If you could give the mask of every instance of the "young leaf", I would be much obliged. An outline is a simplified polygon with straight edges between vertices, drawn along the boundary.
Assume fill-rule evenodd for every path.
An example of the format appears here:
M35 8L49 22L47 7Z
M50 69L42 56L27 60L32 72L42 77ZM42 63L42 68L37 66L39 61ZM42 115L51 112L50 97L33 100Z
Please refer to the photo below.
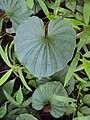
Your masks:
M90 16L90 11L89 13L90 9L90 0L85 0L84 7L83 11L84 21L86 24L87 26L89 24Z
M54 14L57 15L57 13L58 13L61 0L56 0L54 6Z
M7 109L7 103L5 103L0 109L0 118L4 117L5 113L6 115Z
M80 57L80 53L76 53L76 55L73 60L70 66L66 75L64 86L66 86L66 85L70 79L74 72L78 63L79 57Z
M54 93L56 95L62 96L66 96L67 98L67 93L62 84L59 82L53 81L55 82L47 82L46 84L40 85L41 86L37 88L34 92L32 96L32 107L37 110L41 110L45 105L49 104L50 106L50 111L51 115L55 117L55 118L59 118L60 117L66 112L66 108L64 107L68 104L60 101L58 101L55 99L53 97Z
M3 49L2 48L1 44L0 46L0 54L5 63L10 67L12 67L12 65L9 60L8 57L8 55L7 57Z
M75 102L76 100L75 99L63 96L53 95L53 99L59 100L59 101L68 103L69 102Z
M90 61L89 61L84 58L83 57L83 62L84 68L86 73L90 80Z
M7 92L10 96L13 91L14 83L15 83L15 79L14 79L12 80L11 80L5 84L4 84L3 88L6 92L7 90Z
M19 104L7 93L8 92L3 89L5 95L8 101L15 105L15 106L19 106Z
M23 75L21 68L19 66L18 71L20 79L25 87L30 91L33 91L31 89L26 82L26 81Z
M21 85L19 89L16 93L16 102L20 105L23 101L23 95L21 87Z
M34 4L34 0L27 0L27 2L26 2L29 8L32 9L32 8Z
M39 78L47 76L49 76L60 70L62 70L71 59L72 58L76 43L76 35L74 30L72 27L70 22L66 20L59 17L54 20L50 21L50 22L48 26L47 36L45 33L45 27L43 21L39 18L34 16L32 17L31 17L21 25L19 27L17 30L16 36L14 41L15 49L16 52L20 60L26 67L30 72L33 75ZM26 31L28 32L25 32Z
M83 56L84 57L90 58L90 51L86 52Z
M0 86L5 83L10 76L13 70L14 69L10 69L8 72L3 75L0 79Z
M17 117L16 120L39 120L32 115L28 114L24 113L26 114L19 114L21 115Z
M74 77L78 80L83 83L87 83L84 79L80 77L76 74L74 72Z
M38 0L39 4L46 15L48 17L49 17L49 13L48 9L43 1L44 0Z

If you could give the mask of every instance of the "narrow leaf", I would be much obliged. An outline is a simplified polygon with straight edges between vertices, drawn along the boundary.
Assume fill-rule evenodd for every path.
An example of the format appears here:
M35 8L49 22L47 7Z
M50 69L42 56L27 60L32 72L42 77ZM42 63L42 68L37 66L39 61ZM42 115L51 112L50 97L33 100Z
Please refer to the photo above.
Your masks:
M43 11L46 15L48 18L49 16L49 12L44 2L42 1L44 0L38 0L39 4L41 7Z
M80 39L80 42L78 44L77 52L79 52L81 48L83 47L85 44L87 44L88 40L90 44L90 39L89 39L89 36L90 36L90 27L87 27L83 32ZM89 39L89 40L88 39Z
M21 87L21 85L19 89L16 93L16 100L19 105L23 102L23 95Z
M5 102L5 105L0 108L0 118L4 117L5 113L6 115L7 109L7 104Z
M90 51L86 52L83 56L84 57L90 58Z
M58 13L61 0L56 0L54 6L54 14L57 15L57 13Z
M24 86L30 91L33 91L31 89L27 84L22 72L21 68L18 68L18 72L21 80Z
M80 55L81 54L77 53L72 62L70 66L66 75L64 86L66 86L66 85L72 76L75 70L78 63L78 62Z
M63 96L53 95L53 98L62 102L75 102L76 100L75 99Z
M0 86L5 83L10 76L13 70L14 69L10 69L8 72L3 75L0 79Z
M85 71L89 78L90 80L90 61L89 61L84 58L83 59L83 63Z
M19 106L19 105L8 93L3 89L5 95L8 101L17 106Z
M74 77L79 81L83 83L87 83L87 82L76 74L74 72Z
M86 24L87 26L89 24L90 12L90 0L85 0L84 7L83 11L84 21Z
M8 55L7 57L4 51L1 46L0 44L0 54L5 63L10 67L12 67L12 65L9 60L8 57Z
M34 0L27 0L27 4L30 9L32 9L32 8L34 4Z
M22 103L23 108L24 107L27 107L29 105L31 105L29 104L33 101L31 101L31 97L29 98L25 101Z

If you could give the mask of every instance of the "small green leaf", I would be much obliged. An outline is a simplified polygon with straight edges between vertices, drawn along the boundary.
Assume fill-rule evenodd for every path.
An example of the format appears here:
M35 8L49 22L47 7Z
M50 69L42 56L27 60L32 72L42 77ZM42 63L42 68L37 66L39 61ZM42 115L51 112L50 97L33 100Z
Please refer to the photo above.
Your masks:
M79 52L82 47L86 44L87 44L88 41L90 44L90 27L86 27L82 34L80 38L80 43L79 41L77 51Z
M17 117L16 120L39 120L33 116L34 115L28 114L19 114L21 115Z
M83 62L84 68L86 73L90 80L90 61L89 61L84 58L83 57Z
M84 57L90 58L90 51L86 52L83 56Z
M5 113L6 115L7 109L7 103L4 104L6 105L3 105L0 109L0 118L4 117Z
M81 117L77 117L72 120L90 120L90 116L85 116Z
M90 105L90 94L85 94L82 100L82 102L88 105L89 107Z
M90 108L86 106L84 106L80 108L80 112L84 115L86 115L84 116L90 115ZM90 100L90 99L89 98L89 100Z
M19 89L16 93L16 102L20 105L23 101L23 95L21 87L21 85Z
M61 0L56 0L54 6L54 14L57 15L57 13L58 13Z
M5 95L8 101L17 106L19 106L19 105L8 93L3 89Z
M53 98L62 102L67 102L65 103L72 102L76 102L76 100L75 99L63 96L53 95Z
M0 54L5 63L10 67L12 67L12 65L9 60L8 57L4 51L1 45L0 46Z
M49 16L49 12L47 7L43 1L44 0L38 0L39 4L46 15L48 18Z
M90 0L85 0L84 7L83 11L84 21L86 24L87 26L89 24L90 16L90 11L89 13L90 9Z
M20 79L25 87L30 91L33 91L31 89L26 82L26 81L23 75L21 68L19 66L18 71Z
M8 72L3 75L0 79L0 86L5 83L10 76L13 70L14 69L10 69Z
M66 5L66 7L73 11L74 13L76 5L76 1L74 0L67 0Z
M34 4L34 0L27 0L27 4L30 9L32 9L32 8Z
M80 77L76 74L74 72L74 77L79 81L83 83L87 83L84 79Z
M76 53L76 55L73 60L70 66L66 75L64 86L66 86L66 85L70 79L74 72L78 63L79 57L80 57L80 53Z
M6 92L7 90L7 92L10 96L13 91L14 83L15 83L15 79L14 79L12 80L11 80L5 84L4 84L3 88Z

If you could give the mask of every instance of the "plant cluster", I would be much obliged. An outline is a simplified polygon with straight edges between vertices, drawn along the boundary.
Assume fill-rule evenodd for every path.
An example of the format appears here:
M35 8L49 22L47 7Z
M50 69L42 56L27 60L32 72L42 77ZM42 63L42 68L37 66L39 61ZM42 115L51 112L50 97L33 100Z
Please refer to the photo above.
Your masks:
M90 118L90 56L90 0L0 0L0 119L3 120L54 120L58 119L71 120L89 120ZM43 114L45 114L43 118Z

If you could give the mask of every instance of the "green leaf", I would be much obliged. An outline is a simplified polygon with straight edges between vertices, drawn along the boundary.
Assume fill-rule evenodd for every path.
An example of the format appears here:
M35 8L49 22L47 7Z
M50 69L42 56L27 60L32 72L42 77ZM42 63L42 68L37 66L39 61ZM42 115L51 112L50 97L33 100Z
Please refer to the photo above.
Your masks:
M88 40L90 44L90 27L86 27L86 28L83 32L80 38L80 43L79 41L77 51L81 51L80 50L85 44L87 44Z
M5 103L0 109L0 118L4 117L5 113L6 115L7 109L7 104Z
M45 28L43 21L37 17L33 16L34 17L31 17L21 25L19 27L17 31L16 36L14 42L15 46L15 50L20 60L26 67L30 72L32 74L40 78L44 76L49 76L62 69L66 66L67 62L71 60L75 47L75 43L76 35L71 25L68 21L61 18L60 17L54 20L50 21L48 28L47 34L46 35Z
M86 52L83 56L84 57L90 58L90 51Z
M67 94L62 84L59 82L53 81L55 82L48 82L45 84L39 86L41 87L38 87L35 91L32 96L32 107L37 110L42 110L40 109L44 108L45 105L49 104L50 106L50 111L51 115L55 117L56 118L60 117L61 116L65 113L66 109L65 106L67 106L67 103L62 102L54 99L53 96L53 95L66 96L67 96Z
M11 70L7 70L9 71L3 75L0 79L0 86L5 83L10 76L13 70L14 69L9 69Z
M16 120L39 120L33 116L34 115L26 114L19 114L21 115L17 117Z
M57 15L57 13L58 13L61 0L56 0L54 6L54 14Z
M52 81L53 79L55 81L56 80L60 81L64 86L65 80L65 78L69 68L68 64L66 67L65 65L65 68L57 72L51 76L50 76ZM72 75L68 83L65 87L65 88L67 91L68 95L70 95L74 89L75 81L74 76ZM40 79L40 81L41 81L41 80ZM45 79L45 81L46 81L46 80Z
M2 48L1 44L0 46L0 54L5 63L10 67L12 67L12 65L9 60L8 57Z
M76 0L67 0L66 5L66 7L73 11L74 13L76 5Z
M30 9L32 9L32 8L34 5L34 0L27 0L27 4Z
M26 107L30 105L32 101L31 102L31 97L29 98L21 104L23 105L21 106Z
M84 58L83 57L83 62L84 68L86 73L90 80L90 61L89 61Z
M28 85L23 75L21 68L19 66L18 71L20 79L25 87L30 91L32 91L30 87Z
M31 12L28 8L25 2L25 0L8 0L10 1L6 0L0 0L0 9L4 10L7 17L10 18L10 19L12 23L12 28L10 30L8 29L9 32L15 32L18 27L21 23L22 22L29 17Z
M90 120L90 116L85 116L81 117L77 117L72 120Z
M7 93L8 92L3 89L5 95L8 101L10 102L16 106L18 106L19 108L19 104Z
M20 105L23 101L23 95L21 87L21 85L19 89L16 93L16 102Z
M84 7L83 11L84 21L86 24L87 26L89 24L90 16L90 11L89 13L90 9L90 0L85 0Z
M62 102L67 102L65 103L71 102L75 102L76 100L75 99L63 96L53 95L53 98Z
M80 53L76 53L76 55L71 63L71 64L66 75L64 86L66 86L66 85L70 79L74 72L78 63L79 57L80 57Z
M38 0L39 4L43 11L46 15L48 18L49 16L49 12L47 7L43 1L44 0Z
M88 116L86 115L90 115L90 108L86 106L84 106L80 108L80 111L82 114Z
M86 105L90 106L90 94L86 94L85 96L84 94L83 100L82 98L83 103L88 104Z
M74 77L79 81L83 83L87 83L84 79L80 77L76 74L74 72Z
M6 92L7 90L7 92L10 96L12 94L15 81L15 79L11 80L5 84L4 84L3 88Z

